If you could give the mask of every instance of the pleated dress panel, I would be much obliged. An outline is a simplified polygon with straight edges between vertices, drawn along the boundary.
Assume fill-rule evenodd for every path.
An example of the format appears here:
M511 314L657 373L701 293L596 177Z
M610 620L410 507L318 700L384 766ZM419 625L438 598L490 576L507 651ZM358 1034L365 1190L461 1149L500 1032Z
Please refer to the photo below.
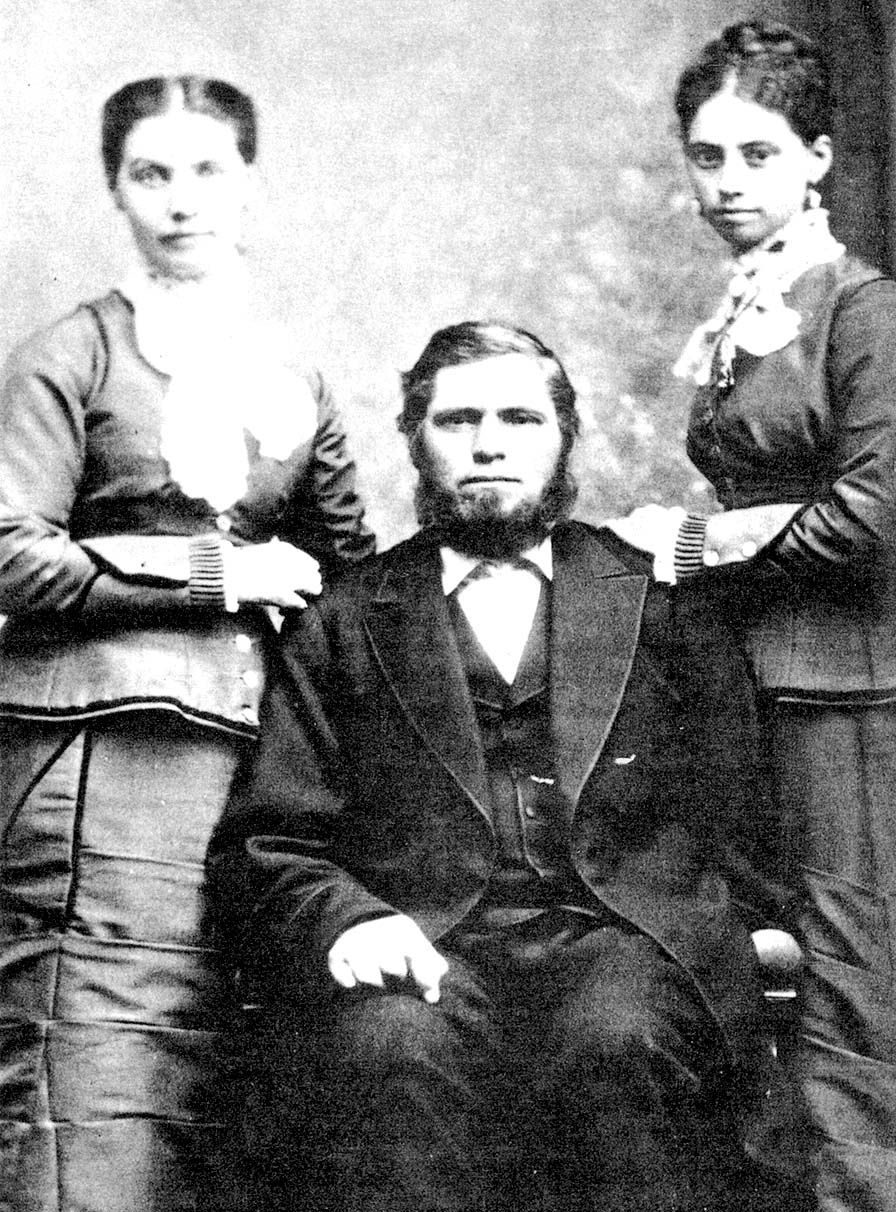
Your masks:
M795 852L802 865L802 901L797 923L807 958L801 991L802 1025L796 1056L802 1087L819 1134L819 1207L826 1212L894 1212L896 1208L896 709L893 705L825 704L798 701L792 694L775 706L772 736L781 799L797 824Z
M0 797L3 834L0 916L0 1090L0 1209L7 1212L185 1212L214 1208L230 1062L226 1032L232 1007L225 971L216 944L205 893L204 864L209 839L220 815L244 741L222 730L194 725L169 712L143 710L72 722L5 719Z

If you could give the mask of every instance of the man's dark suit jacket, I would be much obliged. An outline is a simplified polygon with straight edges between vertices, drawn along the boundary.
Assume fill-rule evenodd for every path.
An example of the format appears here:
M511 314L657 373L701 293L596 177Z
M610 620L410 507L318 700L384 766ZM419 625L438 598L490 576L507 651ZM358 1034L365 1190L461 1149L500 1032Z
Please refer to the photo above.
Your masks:
M238 939L242 966L263 998L285 998L326 977L326 952L342 931L364 919L397 912L411 916L434 941L464 918L484 894L496 849L477 723L443 593L439 552L424 532L340 578L319 603L290 619L264 695L260 749L238 783L212 852L211 870L221 909ZM572 864L600 905L651 937L690 974L734 1058L743 1027L756 1012L759 993L749 929L772 921L775 887L751 866L751 832L765 830L756 765L756 724L751 684L733 638L690 591L653 584L641 556L605 532L565 522L554 529L550 653L550 703L558 787L566 798Z

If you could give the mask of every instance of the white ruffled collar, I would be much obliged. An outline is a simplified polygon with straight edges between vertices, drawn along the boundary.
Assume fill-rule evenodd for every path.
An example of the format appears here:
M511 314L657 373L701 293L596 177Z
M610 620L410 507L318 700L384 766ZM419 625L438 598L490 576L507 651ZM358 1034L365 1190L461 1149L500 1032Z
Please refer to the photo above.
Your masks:
M203 281L174 281L153 276L141 266L130 271L118 290L134 308L136 340L143 359L170 378L162 406L160 452L169 464L171 475L187 496L206 500L220 513L246 494L250 467L246 431L258 440L261 455L284 461L297 446L315 434L318 408L308 385L286 367L283 345L270 329L258 323L252 315L247 276L241 259L235 256L233 263Z
M134 308L137 344L143 358L163 373L173 376L200 358L208 358L216 348L231 348L234 338L242 342L248 334L249 310L248 277L242 260L237 257L213 275L201 280L179 280L156 275L141 265L134 265L117 288Z
M759 357L784 348L796 338L801 324L800 313L786 305L784 298L796 280L811 268L836 261L845 253L845 247L830 234L827 210L817 208L802 212L760 246L747 252L737 259L726 293L714 315L694 330L672 371L677 377L692 380L700 387L713 381L718 385L730 385L735 354L738 348Z

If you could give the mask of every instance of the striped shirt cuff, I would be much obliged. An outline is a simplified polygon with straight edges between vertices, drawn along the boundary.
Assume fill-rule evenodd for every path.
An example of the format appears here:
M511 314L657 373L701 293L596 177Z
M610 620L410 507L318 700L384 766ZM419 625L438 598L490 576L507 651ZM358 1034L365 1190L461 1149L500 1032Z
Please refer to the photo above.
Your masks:
M222 542L216 533L191 537L189 545L189 567L190 571L188 587L191 605L202 608L223 609L227 608L227 599L225 589L225 568Z
M703 556L708 519L705 515L687 514L679 527L674 550L674 567L677 580L685 579L705 570Z

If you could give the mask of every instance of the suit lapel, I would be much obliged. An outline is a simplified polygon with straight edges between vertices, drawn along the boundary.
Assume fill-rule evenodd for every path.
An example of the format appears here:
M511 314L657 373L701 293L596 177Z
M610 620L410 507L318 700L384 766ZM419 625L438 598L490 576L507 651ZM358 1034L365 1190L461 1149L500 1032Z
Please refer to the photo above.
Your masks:
M551 634L551 714L555 742L558 781L572 812L601 751L619 708L635 655L648 583L647 576L631 572L588 532L573 526L557 527L554 536L554 575Z
M413 728L482 812L489 816L486 768L475 712L454 635L441 582L441 567L438 551L420 535L403 548L402 558L388 569L367 612L365 626L377 660L392 691Z
M603 747L621 703L637 646L649 578L631 571L602 544L579 526L557 526L553 537L554 563L551 622L551 712L559 786L573 809ZM486 770L478 725L442 588L438 551L420 535L404 547L401 558L388 568L364 620L377 662L411 726L485 816L490 814Z

